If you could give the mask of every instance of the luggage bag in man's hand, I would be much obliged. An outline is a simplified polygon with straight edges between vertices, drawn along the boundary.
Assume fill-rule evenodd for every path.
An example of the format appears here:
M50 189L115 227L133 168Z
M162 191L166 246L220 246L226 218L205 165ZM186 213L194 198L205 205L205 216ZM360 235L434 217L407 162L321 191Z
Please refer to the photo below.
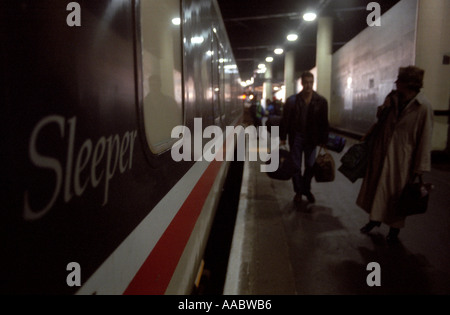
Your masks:
M267 172L267 174L270 178L280 180L290 180L295 174L299 172L299 170L296 166L289 151L284 149L279 149L279 165L278 169L274 172ZM266 164L271 164L270 160L266 162ZM274 155L277 152L273 152Z
M315 180L318 182L330 182L334 181L335 177L335 163L333 158L331 154L327 151L325 147L321 147L313 167ZM326 152L321 155L322 148Z

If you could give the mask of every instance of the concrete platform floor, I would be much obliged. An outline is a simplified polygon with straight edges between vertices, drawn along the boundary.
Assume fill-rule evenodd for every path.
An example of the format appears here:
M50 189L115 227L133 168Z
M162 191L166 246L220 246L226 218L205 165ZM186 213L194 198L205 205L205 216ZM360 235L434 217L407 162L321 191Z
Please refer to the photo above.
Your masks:
M376 228L368 235L361 234L359 230L368 220L368 215L355 204L362 179L353 184L337 171L341 157L351 143L340 153L330 151L336 163L336 180L330 183L312 183L312 192L317 200L313 205L304 200L299 206L293 203L294 194L291 181L274 180L259 171L259 162L245 162L244 173L238 212L224 291L226 295L352 295L428 294L445 295L450 294L450 172L449 167L435 168L423 178L436 186L432 193L427 213L409 217L399 236L400 242L391 246L385 240L388 230L386 225ZM380 266L381 286L369 286L365 280L373 270L366 270L369 262L377 262Z

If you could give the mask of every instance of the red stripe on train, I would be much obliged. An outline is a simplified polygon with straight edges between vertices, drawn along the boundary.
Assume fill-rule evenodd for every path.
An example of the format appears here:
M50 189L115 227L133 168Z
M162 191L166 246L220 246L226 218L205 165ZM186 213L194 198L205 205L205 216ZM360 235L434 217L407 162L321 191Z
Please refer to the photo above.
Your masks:
M208 195L220 169L222 162L213 160L204 173L162 236L125 291L125 295L149 294L158 295L164 294L169 284L180 258L193 230Z

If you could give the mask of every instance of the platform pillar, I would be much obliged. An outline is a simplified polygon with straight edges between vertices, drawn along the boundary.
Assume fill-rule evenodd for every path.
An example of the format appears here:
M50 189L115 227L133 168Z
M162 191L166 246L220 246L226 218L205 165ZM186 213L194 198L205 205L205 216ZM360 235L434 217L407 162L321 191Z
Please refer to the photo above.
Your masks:
M286 92L286 99L292 95L298 92L300 92L295 90L295 51L293 50L288 50L290 51L286 51L285 56L284 77Z
M333 32L333 18L329 17L322 17L318 19L317 41L316 60L317 76L316 80L317 84L317 92L326 98L329 103L331 99L331 80L332 58Z
M446 111L450 110L450 65L445 63L445 56L450 56L450 19L447 18L450 11L450 1L446 0L432 0L434 1L419 0L418 5L418 15L416 39L416 60L415 65L425 70L424 84L423 91L431 103L434 111ZM448 141L449 125L449 116L435 116L435 121L433 131L433 150L442 150L446 149Z

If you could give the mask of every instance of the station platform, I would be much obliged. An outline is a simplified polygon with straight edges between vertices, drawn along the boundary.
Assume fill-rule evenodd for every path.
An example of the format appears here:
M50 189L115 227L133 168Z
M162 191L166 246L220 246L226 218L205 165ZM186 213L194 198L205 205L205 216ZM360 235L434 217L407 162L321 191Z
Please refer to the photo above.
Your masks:
M224 288L224 295L390 295L421 294L444 295L450 294L450 168L448 164L433 165L433 170L423 176L425 180L434 184L435 188L431 194L427 213L407 218L405 227L401 230L398 244L388 244L385 239L390 227L383 224L368 235L360 233L360 229L368 220L368 214L355 204L362 180L352 183L337 170L340 165L340 158L352 143L352 139L347 139L347 147L340 153L329 151L333 156L336 166L336 177L332 183L317 183L313 178L311 190L316 199L315 203L308 203L305 197L301 204L295 204L292 182L271 179L259 169L260 162L245 162L239 205ZM380 267L380 286L369 286L366 280L372 270L367 268L369 262L377 262Z

